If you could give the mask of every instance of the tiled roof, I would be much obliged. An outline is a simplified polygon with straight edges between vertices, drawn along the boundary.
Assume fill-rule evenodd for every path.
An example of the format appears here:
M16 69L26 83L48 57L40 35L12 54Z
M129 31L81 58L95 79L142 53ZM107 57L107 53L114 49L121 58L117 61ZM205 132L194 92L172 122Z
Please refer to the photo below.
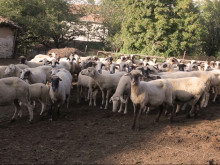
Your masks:
M99 6L93 5L89 5L75 4L71 4L71 7L73 14L80 14L78 15L82 14L84 16L79 17L79 21L86 22L92 22L99 23L103 23L104 19L103 17L102 17L98 14L97 14L99 10Z
M12 28L21 28L21 27L12 21L9 20L0 16L0 26L8 26Z

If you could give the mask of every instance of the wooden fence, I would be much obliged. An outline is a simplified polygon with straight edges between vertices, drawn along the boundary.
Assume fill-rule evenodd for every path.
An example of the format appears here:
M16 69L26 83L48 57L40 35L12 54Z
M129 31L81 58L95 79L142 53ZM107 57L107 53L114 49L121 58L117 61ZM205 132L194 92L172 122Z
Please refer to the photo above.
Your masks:
M199 56L195 59L195 56L193 59L193 56L186 56L184 60L184 61L188 62L194 59L197 61L200 62L212 61L216 61L218 59L213 56L207 57L209 56ZM129 56L130 54L114 53L115 52L101 51L97 51L97 56L104 55L110 55L114 57L121 55ZM166 57L156 56L145 55L135 54L136 55L141 56L139 57L144 57L149 56L147 57L153 58L165 60L167 59ZM183 60L182 59L181 57L177 57L175 58Z

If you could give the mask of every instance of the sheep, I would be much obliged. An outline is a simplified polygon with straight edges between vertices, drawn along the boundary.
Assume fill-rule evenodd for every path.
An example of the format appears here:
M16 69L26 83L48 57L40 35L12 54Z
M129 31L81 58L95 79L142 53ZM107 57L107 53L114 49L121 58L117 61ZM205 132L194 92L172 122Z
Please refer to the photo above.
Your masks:
M49 90L49 94L51 99L51 111L53 112L56 106L58 111L58 116L59 114L60 108L65 102L67 110L69 108L69 104L70 92L72 85L72 80L68 79L70 78L68 74L67 73L63 71L60 71L54 75L51 76L51 85ZM51 114L51 119L52 121L53 117Z
M198 64L189 64L191 63L187 64L187 68L186 71L198 71L199 69Z
M159 68L160 71L163 72L174 72L179 71L179 68L175 68L172 66L173 65L167 62L166 62L162 64L161 65ZM181 69L182 71L182 68Z
M131 88L130 90L131 86L131 80L129 76L122 76L119 81L118 85L115 92L111 98L110 97L110 102L113 102L113 107L112 111L115 112L117 111L117 108L120 101L121 103L120 108L118 112L122 112L123 104L123 103L125 104L124 113L125 114L127 114L127 109L128 101L130 96Z
M111 93L111 91L116 89L119 81L120 79L126 72L118 72L114 74L100 74L95 68L91 67L90 67L85 70L81 71L81 74L84 75L91 76L89 77L93 78L99 87L102 93L102 106L99 108L102 109L104 105L105 102L105 109L108 109L108 103L109 97ZM107 90L106 99L105 98L105 90Z
M14 104L15 110L14 114L11 120L13 123L17 117L19 111L20 113L20 108L19 102L20 102L28 109L29 113L29 122L32 122L33 120L33 108L29 101L30 101L30 96L29 85L18 77L7 77L9 78L4 78L0 79L0 105L9 105Z
M40 102L42 106L40 114L41 116L45 110L47 105L48 105L49 101L49 87L46 85L42 83L35 83L37 84L33 84L29 85L29 90L31 95L30 100L33 101L38 101Z
M20 56L19 59L20 59L20 63L23 64L27 65L28 67L33 68L38 67L44 65L39 63L28 61L27 61L26 57L22 56Z
M206 85L207 97L206 95L207 99L205 100L207 100L205 104L206 106L208 103L209 94L210 96L209 92L212 86L215 86L219 84L219 79L220 81L219 74L217 73L215 74L209 71L194 71L190 72L183 72L173 73L162 75L160 75L160 77L165 79L172 78L172 79L188 77L197 77L203 80L203 81Z
M131 95L130 97L133 103L134 109L134 118L132 126L132 129L134 129L138 131L140 127L140 121L139 123L141 113L145 108L145 106L152 107L160 107L160 110L157 118L156 119L158 122L163 109L163 106L167 106L171 108L172 108L172 114L170 119L172 122L173 115L174 110L173 112L172 98L173 100L172 91L172 86L168 81L163 79L155 80L148 82L140 81L141 77L143 76L141 71L137 70L134 70L129 73L125 75L130 76L131 80ZM139 113L137 110L137 105L140 105Z
M135 58L136 56L141 57L138 55L131 54L130 57L131 60L133 64L140 65L144 65L143 61L141 60L136 60Z
M190 105L191 105L191 109L188 115L191 116L194 112L194 107L197 103L198 105L198 101L201 100L200 104L200 108L206 107L208 105L205 105L207 93L206 86L204 82L199 78L195 77L185 77L187 78L169 79L165 79L167 80L171 83L173 91L173 101L178 104L182 103L186 103ZM178 112L178 111L179 110L175 111Z
M83 93L82 92L82 87L84 88L88 88L88 94L87 99L89 99L89 106L92 106L92 98L94 101L94 106L96 106L96 96L98 92L98 86L94 80L94 79L88 76L84 75L83 76L80 72L79 74L77 84L77 103L80 103L81 98L80 93ZM80 91L81 88L81 92Z
M110 74L114 74L117 68L117 72L118 70L120 65L116 63L112 63L111 65L110 63L110 69L109 67Z
M49 66L42 66L34 68L29 68L23 69L20 77L23 80L28 80L30 84L39 83L47 84L45 83L49 80L51 69L53 69Z
M28 68L28 66L23 64L19 64L15 65L13 64L9 64L11 65L7 66L4 72L5 77L20 77L21 75L22 69Z
M73 61L68 61L70 60L66 58L62 58L58 60L60 61L58 63L58 61L54 59L51 61L50 61L52 68L56 68L54 67L61 69L59 68L64 68L70 72L72 74L76 73L75 72L76 65L75 64Z

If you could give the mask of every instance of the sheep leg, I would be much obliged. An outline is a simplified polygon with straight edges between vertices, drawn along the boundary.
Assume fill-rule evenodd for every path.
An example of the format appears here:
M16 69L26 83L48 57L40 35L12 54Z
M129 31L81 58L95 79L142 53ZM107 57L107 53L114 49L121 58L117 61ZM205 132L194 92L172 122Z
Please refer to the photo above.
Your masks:
M144 110L145 106L142 107L141 105L138 113L137 119L136 123L137 121L136 125L136 129L134 130L139 131L140 129L140 119L142 111L143 108Z
M67 95L66 98L66 108L69 109L69 103L70 95Z
M109 97L111 93L112 90L107 90L106 98L106 102L105 109L108 109Z
M218 87L216 86L215 85L214 90L215 92L213 93L215 93L214 96L213 100L212 100L214 103L218 94Z
M174 106L172 105L167 106L170 107L168 108L172 110L171 111L170 122L173 122L173 117L174 117L176 113L175 112L177 111L174 110Z
M93 93L92 88L89 88L88 93L88 98L86 99L89 99L89 106L92 106L92 99L93 95L92 97Z
M120 108L118 112L121 113L123 108L123 104L120 100Z
M94 106L96 106L96 101L98 90L94 90L96 91L93 91L93 94Z
M159 112L157 118L156 117L155 122L159 122L159 119L162 113L163 109L163 105L162 104L159 108Z
M135 125L137 116L137 112L136 108L137 110L137 105L133 104L134 110L134 114L132 127L131 127L133 131L135 129Z
M124 114L127 114L127 109L129 97L128 95L126 98L126 100L124 112Z
M103 108L105 101L105 91L104 90L100 91L102 92L102 106L101 104L100 109L104 109Z
M41 117L44 112L45 107L45 103L43 101L39 100L39 101L41 104L42 108L41 109L40 115Z
M33 119L33 106L28 102L23 102L23 103L27 108L29 112L29 122L32 123Z
M176 111L176 113L179 113L180 111L180 104L177 104Z
M17 117L17 112L20 111L20 106L18 102L18 100L14 100L14 107L15 109L13 117L12 116L11 122L14 122Z

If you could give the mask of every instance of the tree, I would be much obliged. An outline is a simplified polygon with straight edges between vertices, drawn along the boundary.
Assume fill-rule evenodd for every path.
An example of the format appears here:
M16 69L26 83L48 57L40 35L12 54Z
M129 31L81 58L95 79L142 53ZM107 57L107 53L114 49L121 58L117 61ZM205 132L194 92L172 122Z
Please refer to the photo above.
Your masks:
M108 36L106 40L106 46L112 48L110 49L115 50L116 48L120 48L122 45L123 44L121 38L120 39L121 33L121 27L122 23L124 20L124 12L123 5L124 1L122 0L103 0L100 6L100 10L99 12L104 19L103 25L108 31Z
M47 46L53 39L55 47L59 47L74 36L74 33L75 32L70 31L71 26L70 23L76 21L76 16L74 16L71 10L69 5L66 1L62 0L0 0L0 15L10 19L20 24L23 28L22 32L19 36L20 45L21 44L26 47L31 46L36 43L41 43ZM72 35L68 33L73 33Z
M182 54L185 50L190 51L199 45L198 41L200 33L196 31L199 27L198 14L199 12L193 4L192 0L163 0L151 1L143 0L145 1L135 0L128 0L124 3L125 15L125 20L122 24L122 36L124 44L123 45L123 52L135 52L143 53L151 55L157 55L176 56Z
M200 14L202 24L204 28L203 36L202 40L204 41L202 45L203 46L203 50L207 56L215 56L220 50L220 8L220 1L216 0L210 1L212 0L204 0L200 7L201 15Z

